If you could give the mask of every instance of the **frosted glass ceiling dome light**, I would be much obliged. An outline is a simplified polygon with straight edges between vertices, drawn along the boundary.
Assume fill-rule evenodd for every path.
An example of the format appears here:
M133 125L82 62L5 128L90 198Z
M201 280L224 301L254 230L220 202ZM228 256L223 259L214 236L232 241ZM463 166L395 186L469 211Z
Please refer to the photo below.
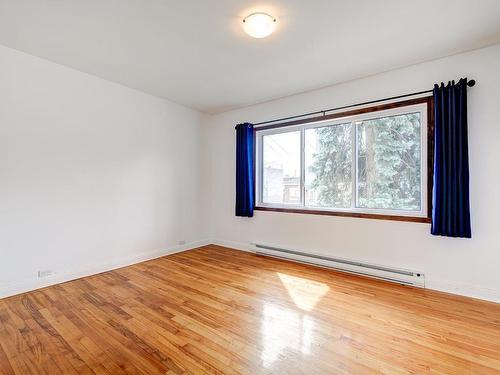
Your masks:
M246 33L251 36L255 38L263 38L268 36L275 30L276 26L276 19L270 15L265 13L253 13L246 17L243 21L243 28Z

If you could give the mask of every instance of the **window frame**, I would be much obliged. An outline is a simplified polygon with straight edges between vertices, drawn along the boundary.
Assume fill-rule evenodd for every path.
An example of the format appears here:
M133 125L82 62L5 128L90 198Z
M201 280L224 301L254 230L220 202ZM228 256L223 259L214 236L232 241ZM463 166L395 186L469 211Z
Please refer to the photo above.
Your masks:
M339 216L416 222L427 223L431 221L432 194L434 142L433 138L434 128L433 110L434 104L432 96L425 96L417 98L335 113L323 116L315 117L259 127L254 129L256 144L254 151L255 189L256 196L254 209L259 211L270 211L309 214ZM421 211L393 210L356 207L357 191L357 162L358 154L357 150L356 121L396 115L404 113L410 113L417 108L414 112L422 112L421 135L421 177L422 181L421 196L422 207ZM348 209L309 206L305 206L305 161L304 142L306 129L342 124L351 121L353 129L353 197L353 205ZM297 131L301 131L300 204L271 204L262 202L262 196L263 169L261 165L262 155L262 137L266 135Z

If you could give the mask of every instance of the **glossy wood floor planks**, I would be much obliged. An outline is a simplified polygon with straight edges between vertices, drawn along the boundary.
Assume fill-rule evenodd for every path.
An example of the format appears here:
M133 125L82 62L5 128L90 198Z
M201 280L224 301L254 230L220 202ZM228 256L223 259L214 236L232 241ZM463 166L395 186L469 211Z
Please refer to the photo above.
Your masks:
M422 289L412 288L241 252L212 245L0 300L0 374L7 374L268 374L429 374L500 374L500 305Z

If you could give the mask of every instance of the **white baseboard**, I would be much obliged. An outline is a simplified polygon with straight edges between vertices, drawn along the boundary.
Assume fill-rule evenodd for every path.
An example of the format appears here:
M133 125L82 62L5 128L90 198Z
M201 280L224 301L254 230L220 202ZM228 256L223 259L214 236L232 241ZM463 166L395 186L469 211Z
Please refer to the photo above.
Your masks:
M493 302L500 303L500 290L497 290L459 282L437 279L430 277L426 273L426 279L425 288L462 296L475 298ZM211 243L218 245L248 252L254 252L252 244L234 241L218 239L213 239ZM425 269L421 271L425 273Z
M69 281L131 265L145 261L211 244L213 244L247 252L254 252L253 245L248 243L219 239L212 240L200 240L177 246L167 249L137 254L120 260L85 268L54 275L41 280L35 278L21 281L5 285L0 285L0 298L4 298L10 296ZM437 279L427 276L426 279L426 288L458 295L475 298L500 303L500 291L494 289L482 287L464 283Z
M211 242L212 244L230 248L247 252L255 252L253 248L252 244L233 241L217 239L218 240L212 240Z
M185 251L210 244L210 240L200 240L181 245L175 246L168 249L159 250L137 254L115 261L81 269L77 269L62 273L58 273L52 276L42 279L35 278L16 282L6 285L0 285L0 298L4 298L10 296L30 291L53 285L112 270L153 259Z
M493 302L500 303L500 291L498 290L478 286L464 283L445 280L432 279L427 282L426 287L429 289L440 291L453 294L469 297L485 300Z

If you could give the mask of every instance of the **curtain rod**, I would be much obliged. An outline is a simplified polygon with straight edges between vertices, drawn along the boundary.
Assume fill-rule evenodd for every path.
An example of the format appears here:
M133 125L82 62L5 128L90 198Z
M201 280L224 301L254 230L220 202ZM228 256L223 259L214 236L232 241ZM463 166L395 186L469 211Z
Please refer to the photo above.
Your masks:
M321 114L326 115L327 112L329 112L360 106L377 103L385 101L393 100L413 96L425 94L433 92L433 89L412 93L396 96L380 99L364 102L349 105L323 110L312 112L286 117L255 123L254 122L254 127L284 121ZM473 79L467 81L467 86L472 88L475 84L477 82Z

